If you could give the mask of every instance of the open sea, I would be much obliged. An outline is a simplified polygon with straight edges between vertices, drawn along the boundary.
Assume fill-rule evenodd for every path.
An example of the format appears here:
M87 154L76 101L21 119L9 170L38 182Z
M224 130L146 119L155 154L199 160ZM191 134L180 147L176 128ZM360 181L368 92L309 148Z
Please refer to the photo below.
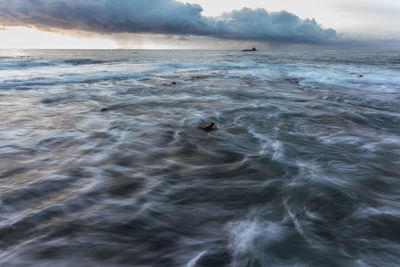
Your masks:
M225 51L55 50L0 50L0 266L61 266L185 266L189 267L304 266L400 266L400 51L259 51L255 52ZM197 126L203 121L214 122L218 130L206 133Z

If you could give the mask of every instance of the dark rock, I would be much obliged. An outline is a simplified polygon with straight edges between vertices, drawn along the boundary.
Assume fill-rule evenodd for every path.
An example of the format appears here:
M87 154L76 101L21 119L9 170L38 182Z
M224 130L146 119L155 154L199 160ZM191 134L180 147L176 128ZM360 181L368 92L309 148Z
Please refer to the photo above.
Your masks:
M208 132L210 131L214 131L218 129L215 124L214 122L202 122L199 124L199 128L203 130Z
M258 50L254 47L251 49L247 49L241 51L245 52L253 52Z
M284 80L288 81L290 83L297 84L295 85L300 85L300 79L294 78L288 78Z
M192 75L191 80L195 80L206 79L206 77L204 76L193 76Z

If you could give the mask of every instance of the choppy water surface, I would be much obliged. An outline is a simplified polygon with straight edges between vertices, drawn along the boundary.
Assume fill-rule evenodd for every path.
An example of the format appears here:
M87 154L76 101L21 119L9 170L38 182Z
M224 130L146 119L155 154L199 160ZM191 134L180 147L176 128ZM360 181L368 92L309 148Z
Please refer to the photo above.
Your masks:
M0 57L0 266L369 266L399 266L400 257L400 53L372 51L282 52L188 51L20 51L2 50ZM220 130L208 133L197 129L202 120L215 122Z

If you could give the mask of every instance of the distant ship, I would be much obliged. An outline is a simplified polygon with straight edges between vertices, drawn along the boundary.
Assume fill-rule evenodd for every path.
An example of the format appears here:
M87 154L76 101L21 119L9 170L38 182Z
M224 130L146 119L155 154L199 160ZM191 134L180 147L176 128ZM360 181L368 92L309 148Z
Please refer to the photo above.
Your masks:
M251 49L247 49L241 51L245 52L253 52L258 50L254 47Z

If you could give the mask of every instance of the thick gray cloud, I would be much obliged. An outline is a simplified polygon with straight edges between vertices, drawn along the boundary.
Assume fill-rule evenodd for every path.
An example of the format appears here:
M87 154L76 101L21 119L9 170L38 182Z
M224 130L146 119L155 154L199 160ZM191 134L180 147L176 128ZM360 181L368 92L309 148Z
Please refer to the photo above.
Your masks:
M7 26L33 26L41 29L50 30L58 29L79 30L102 33L149 33L208 36L226 39L292 43L321 44L335 42L340 39L333 29L324 29L313 19L303 20L291 13L285 12L270 13L263 9L251 9L245 8L241 10L226 13L219 17L206 17L201 15L202 9L200 5L183 3L172 0L11 0L0 0L0 25Z

